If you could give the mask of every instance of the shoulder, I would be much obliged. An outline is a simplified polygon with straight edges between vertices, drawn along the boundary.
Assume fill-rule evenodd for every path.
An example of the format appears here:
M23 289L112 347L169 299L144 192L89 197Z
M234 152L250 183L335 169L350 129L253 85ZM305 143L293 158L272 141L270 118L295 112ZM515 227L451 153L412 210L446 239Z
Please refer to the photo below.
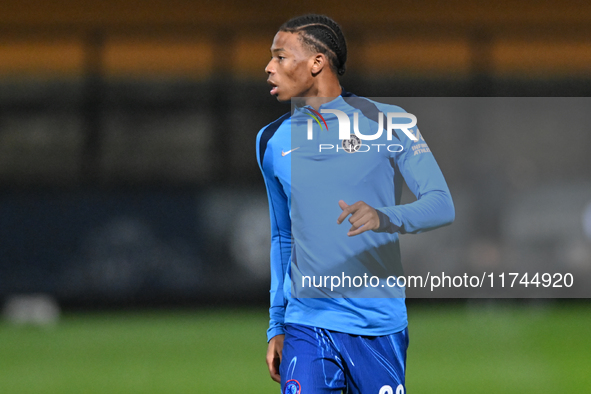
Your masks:
M343 96L347 103L357 111L361 111L367 119L377 122L381 116L384 128L392 122L394 126L399 126L394 128L395 138L402 142L407 150L421 139L424 144L424 140L420 134L416 125L416 118L401 107L391 103L382 102L349 94L348 97ZM400 127L409 122L413 125L407 128Z
M390 104L378 102L373 101L378 109L383 113L385 114L390 113L406 113L407 111L399 106L392 104Z
M358 96L352 93L343 90L342 96L345 101L350 105L355 108L362 110L371 111L378 111L383 113L388 112L406 112L405 110L398 106L377 101L364 97Z
M262 166L263 161L265 153L267 149L269 142L275 135L282 125L286 124L290 117L290 111L259 130L256 141L257 157L260 166Z
M290 117L290 112L283 115L267 125L260 129L257 135L257 140L261 139L265 136L273 136L280 126L286 122Z
M407 112L402 108L395 105L376 101L365 97L361 97L350 93L343 94L344 101L355 110L360 111L366 118L373 120L377 120L380 113L384 114L391 113L402 113Z

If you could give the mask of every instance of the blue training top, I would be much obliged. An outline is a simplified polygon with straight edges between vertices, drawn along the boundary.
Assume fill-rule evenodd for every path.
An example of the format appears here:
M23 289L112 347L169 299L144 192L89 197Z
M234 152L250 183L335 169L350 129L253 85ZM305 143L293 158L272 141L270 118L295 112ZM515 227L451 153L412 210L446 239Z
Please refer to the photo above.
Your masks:
M396 128L388 140L386 129L389 124L386 113L405 113L400 107L380 103L344 92L341 96L323 105L316 112L308 106L296 108L260 130L257 136L257 157L266 185L271 219L271 263L270 324L267 334L268 339L283 333L284 323L297 323L351 334L373 336L388 335L402 330L408 325L403 288L392 287L386 278L402 274L398 233L418 233L449 224L454 220L455 213L450 193L439 167L416 126L408 129L408 134ZM351 225L347 220L338 226L337 219L342 212L338 204L339 199L350 205L361 200L378 211L380 228L352 237L346 236ZM361 141L352 135L350 140L339 140L339 118L334 109L346 114L350 120L351 134L356 130L362 135ZM403 179L417 198L414 202L400 206L400 199ZM380 115L384 133L376 139L371 137L379 128L378 123ZM367 277L373 276L377 280L368 284ZM362 286L359 281L365 273L366 279Z

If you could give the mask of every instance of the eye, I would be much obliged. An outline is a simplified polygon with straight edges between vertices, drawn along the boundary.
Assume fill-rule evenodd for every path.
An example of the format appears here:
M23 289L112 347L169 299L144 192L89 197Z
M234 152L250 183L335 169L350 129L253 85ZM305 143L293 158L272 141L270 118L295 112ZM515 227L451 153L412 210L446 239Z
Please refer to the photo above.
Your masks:
M279 61L281 61L285 59L286 58L282 56L278 56Z

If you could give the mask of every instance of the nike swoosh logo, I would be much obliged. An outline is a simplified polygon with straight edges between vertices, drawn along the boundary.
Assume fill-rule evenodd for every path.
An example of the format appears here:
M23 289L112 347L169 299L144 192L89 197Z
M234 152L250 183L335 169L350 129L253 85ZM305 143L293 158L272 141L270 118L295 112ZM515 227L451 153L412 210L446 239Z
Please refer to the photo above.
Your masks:
M285 153L282 149L281 155L284 156L285 156L296 150L300 148L301 147L297 147L297 148L292 149L286 152Z

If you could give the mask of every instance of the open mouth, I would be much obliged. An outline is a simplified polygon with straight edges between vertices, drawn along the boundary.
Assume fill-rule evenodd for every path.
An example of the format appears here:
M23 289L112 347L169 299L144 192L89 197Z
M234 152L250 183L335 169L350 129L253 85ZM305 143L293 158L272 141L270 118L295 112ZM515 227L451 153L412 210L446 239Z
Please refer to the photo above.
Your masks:
M271 81L269 80L266 82L272 87L270 91L271 96L272 95L276 95L277 93L277 85Z

